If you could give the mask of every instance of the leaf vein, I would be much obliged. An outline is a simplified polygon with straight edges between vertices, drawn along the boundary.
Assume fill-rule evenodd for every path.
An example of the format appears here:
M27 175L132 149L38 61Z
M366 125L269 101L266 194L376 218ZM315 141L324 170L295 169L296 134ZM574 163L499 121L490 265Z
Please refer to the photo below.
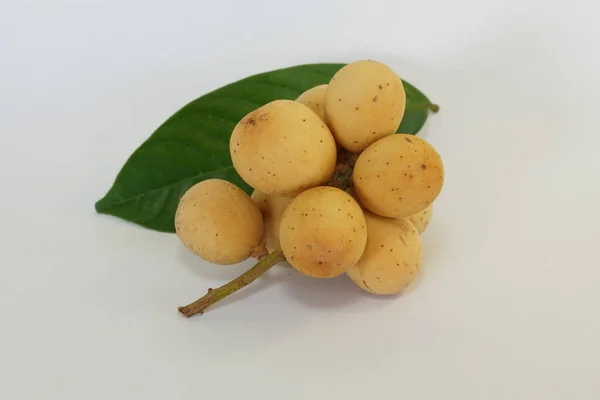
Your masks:
M227 166L209 171L200 173L190 176L185 177L177 181L166 184L156 188L150 189L144 192L135 195L129 196L121 200L112 202L106 205L102 205L101 209L105 209L117 206L130 201L135 201L154 192L165 190L170 190L174 186L190 180L194 180L203 176L215 174L216 173L233 169L233 166Z

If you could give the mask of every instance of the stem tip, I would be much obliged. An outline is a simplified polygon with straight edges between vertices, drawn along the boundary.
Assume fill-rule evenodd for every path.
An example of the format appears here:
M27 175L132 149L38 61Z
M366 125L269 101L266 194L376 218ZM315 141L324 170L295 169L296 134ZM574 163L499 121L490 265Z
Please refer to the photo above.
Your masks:
M195 315L204 313L204 310L216 303L241 289L251 283L279 262L285 260L282 250L278 247L274 251L263 257L252 268L225 285L215 289L209 288L205 296L185 306L178 307L178 311L184 316L188 318Z

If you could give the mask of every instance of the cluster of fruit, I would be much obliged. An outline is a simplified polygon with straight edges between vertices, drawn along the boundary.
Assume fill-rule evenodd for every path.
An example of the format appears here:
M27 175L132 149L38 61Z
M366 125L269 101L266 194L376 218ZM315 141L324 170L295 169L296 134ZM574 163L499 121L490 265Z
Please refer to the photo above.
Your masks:
M178 237L189 250L206 260L221 265L237 263L251 257L261 258L268 253L279 252L292 267L311 277L328 278L346 274L361 288L371 293L386 295L400 292L416 278L422 263L421 235L431 218L433 203L441 191L444 181L444 170L440 155L427 141L413 135L396 133L402 120L406 104L406 94L400 77L386 65L375 61L365 60L351 63L339 70L327 85L321 85L308 90L295 100L275 100L249 113L235 126L230 139L230 151L233 165L243 180L255 190L251 197L231 182L220 179L208 179L194 185L182 197L175 216L175 226Z

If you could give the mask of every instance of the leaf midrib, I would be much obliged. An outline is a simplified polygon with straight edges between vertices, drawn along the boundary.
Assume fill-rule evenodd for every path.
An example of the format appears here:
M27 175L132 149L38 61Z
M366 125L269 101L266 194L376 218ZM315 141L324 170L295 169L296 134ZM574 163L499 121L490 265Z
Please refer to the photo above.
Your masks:
M118 206L122 204L139 198L154 192L164 190L171 187L176 185L182 182L190 179L194 179L208 174L212 174L232 169L234 166L227 166L223 167L209 171L197 174L180 179L177 181L166 184L156 188L151 189L141 193L126 198L118 201L110 203L106 205L102 205L98 202L97 210L106 209L113 207Z

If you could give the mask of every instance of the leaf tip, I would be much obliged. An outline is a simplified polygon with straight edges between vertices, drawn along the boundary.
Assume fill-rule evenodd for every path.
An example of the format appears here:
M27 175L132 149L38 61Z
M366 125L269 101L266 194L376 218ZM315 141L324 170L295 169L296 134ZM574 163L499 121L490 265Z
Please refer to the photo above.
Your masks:
M96 212L100 214L106 214L104 204L106 197L103 197L95 202L94 204L94 208Z

